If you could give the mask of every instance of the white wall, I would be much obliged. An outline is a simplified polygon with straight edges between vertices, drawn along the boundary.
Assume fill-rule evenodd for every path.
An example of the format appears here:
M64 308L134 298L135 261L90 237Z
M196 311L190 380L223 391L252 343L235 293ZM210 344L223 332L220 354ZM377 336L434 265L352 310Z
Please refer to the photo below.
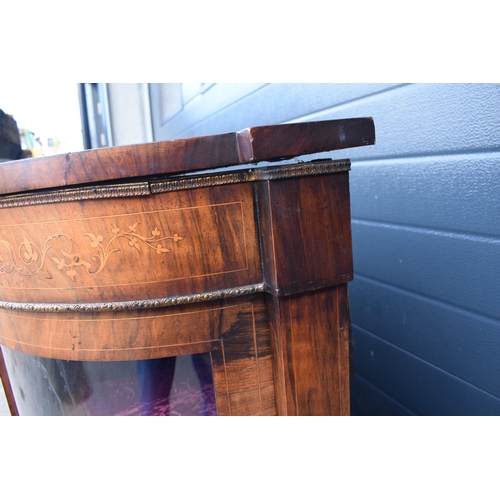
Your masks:
M144 143L153 141L151 122L151 116L149 104L148 84L144 83L108 83L107 87L109 110L110 115L113 146Z

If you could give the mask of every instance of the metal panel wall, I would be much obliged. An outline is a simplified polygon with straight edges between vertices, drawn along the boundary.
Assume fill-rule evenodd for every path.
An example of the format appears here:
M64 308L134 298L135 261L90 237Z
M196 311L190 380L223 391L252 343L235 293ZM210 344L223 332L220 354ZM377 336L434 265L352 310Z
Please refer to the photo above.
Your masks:
M351 157L352 161L351 185L354 253L356 278L350 286L355 368L352 390L353 415L463 415L500 414L500 371L498 367L500 346L500 85L484 84L352 85L342 84L210 84L186 103L173 119L155 130L155 140L225 132L252 126L283 122L373 116L377 134L377 146L337 152L335 158Z

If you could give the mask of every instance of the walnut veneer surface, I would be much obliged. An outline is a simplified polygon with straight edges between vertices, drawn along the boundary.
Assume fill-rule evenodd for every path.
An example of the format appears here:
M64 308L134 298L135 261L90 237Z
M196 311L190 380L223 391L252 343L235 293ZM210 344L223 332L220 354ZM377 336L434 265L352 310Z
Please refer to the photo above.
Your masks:
M349 160L327 160L178 177L180 173L375 143L372 119L355 119L252 128L233 134L89 151L62 156L10 162L0 165L0 303L0 345L34 356L79 361L142 360L210 352L218 415L345 415L349 413L349 312L346 283L353 277L348 176ZM10 405L15 398L7 382L5 386Z

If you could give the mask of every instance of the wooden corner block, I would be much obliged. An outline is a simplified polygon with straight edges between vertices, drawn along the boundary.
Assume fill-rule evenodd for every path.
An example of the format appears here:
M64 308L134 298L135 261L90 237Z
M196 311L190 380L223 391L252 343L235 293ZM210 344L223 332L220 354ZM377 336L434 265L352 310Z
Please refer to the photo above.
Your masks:
M277 296L285 296L335 285L352 280L353 276L352 247L348 171L334 174L256 182L264 280L267 292Z

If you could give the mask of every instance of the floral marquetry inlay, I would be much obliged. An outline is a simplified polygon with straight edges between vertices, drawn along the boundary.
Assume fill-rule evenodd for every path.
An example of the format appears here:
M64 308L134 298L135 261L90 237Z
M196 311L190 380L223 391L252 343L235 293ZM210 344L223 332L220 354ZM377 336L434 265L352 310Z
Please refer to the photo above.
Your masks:
M57 269L68 278L75 282L79 272L85 272L90 275L95 276L101 273L114 253L122 251L115 245L118 240L126 240L131 250L141 253L142 249L153 251L159 256L173 251L165 245L170 241L177 243L185 238L176 234L169 236L163 236L157 226L149 230L151 235L143 236L138 231L139 222L135 222L125 230L112 223L108 235L84 233L85 241L88 241L88 247L81 250L73 237L62 233L55 233L47 237L42 246L37 245L25 236L20 244L16 247L8 241L0 239L0 274L17 276L18 282L23 282L25 278L30 278L41 273L48 279L52 278L51 270Z
M106 303L189 295L261 282L258 242L256 238L251 183L241 183L229 191L218 187L210 188L223 191L211 197L204 187L194 193L186 191L122 199L71 201L67 203L51 203L22 207L6 208L0 222L0 300L21 303Z

